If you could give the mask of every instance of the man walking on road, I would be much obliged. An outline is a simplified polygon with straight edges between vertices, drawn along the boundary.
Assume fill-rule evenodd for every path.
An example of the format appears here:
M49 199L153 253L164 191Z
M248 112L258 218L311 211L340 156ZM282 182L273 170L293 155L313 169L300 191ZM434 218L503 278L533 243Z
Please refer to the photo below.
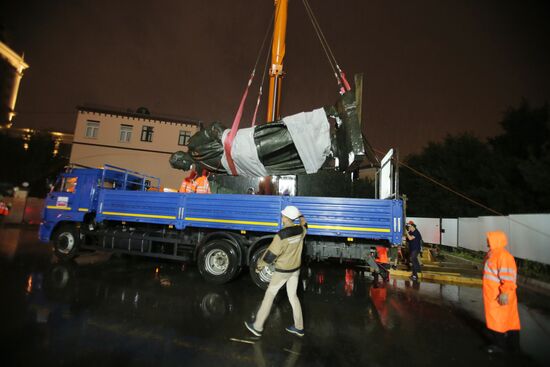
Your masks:
M261 305L259 309L254 323L249 322L245 322L245 325L250 332L257 336L261 336L265 322L270 312L272 305L274 299L281 287L286 284L287 292L288 296L293 312L294 325L286 328L288 332L302 337L304 334L304 329L301 305L297 295L297 289L299 278L303 245L307 230L307 224L305 219L300 212L295 206L288 206L281 211L283 227L275 236L272 242L259 262L256 271L261 271L261 269L269 264L273 264L275 269ZM300 224L295 226L294 222L296 219L300 219Z
M418 256L421 250L422 237L420 233L417 229L415 223L412 221L408 221L406 228L405 233L408 245L410 256L410 260L412 264L412 276L409 278L414 281L418 281L418 274L421 270L419 261Z
M520 323L517 302L516 289L517 267L513 256L504 248L508 242L506 234L501 231L487 232L487 243L489 250L485 258L482 285L487 329L491 334L492 343L486 350L490 353L501 352L505 350L517 351L519 347L519 337Z

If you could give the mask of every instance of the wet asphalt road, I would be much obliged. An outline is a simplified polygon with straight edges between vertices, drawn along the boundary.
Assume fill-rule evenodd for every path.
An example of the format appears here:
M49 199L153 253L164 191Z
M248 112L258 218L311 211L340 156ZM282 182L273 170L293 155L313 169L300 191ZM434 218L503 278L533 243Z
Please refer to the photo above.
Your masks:
M292 314L284 291L275 304L261 339L252 337L243 326L243 321L252 318L264 293L254 285L245 270L234 282L221 286L205 283L194 266L147 259L87 254L74 263L57 263L50 246L37 241L37 227L5 227L0 230L0 331L2 350L0 366L50 365L69 366L369 366L504 366L547 365L550 361L550 298L521 288L519 293L522 328L520 355L487 355L482 348L485 343L481 289L424 282L414 285L402 279L393 279L384 287L375 287L359 268L337 264L312 264L303 268L300 295L304 312L306 336L301 338L285 333L284 328L291 324Z

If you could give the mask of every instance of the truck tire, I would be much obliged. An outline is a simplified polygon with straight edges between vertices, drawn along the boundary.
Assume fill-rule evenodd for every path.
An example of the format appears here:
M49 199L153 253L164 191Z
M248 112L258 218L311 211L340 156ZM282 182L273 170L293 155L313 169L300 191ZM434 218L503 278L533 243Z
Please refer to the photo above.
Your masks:
M254 283L261 289L266 290L270 282L273 271L272 267L267 266L263 268L261 272L256 272L258 262L261 258L268 247L268 245L264 245L258 247L253 254L250 261L249 269L250 275Z
M202 277L209 282L217 284L222 284L228 282L237 276L240 271L240 264L239 264L237 251L233 245L226 239L213 239L202 246L198 253L198 265L199 271Z
M55 233L53 241L54 247L54 252L57 257L62 260L68 260L72 259L78 255L78 249L80 240L79 235L77 228L73 225L62 225Z

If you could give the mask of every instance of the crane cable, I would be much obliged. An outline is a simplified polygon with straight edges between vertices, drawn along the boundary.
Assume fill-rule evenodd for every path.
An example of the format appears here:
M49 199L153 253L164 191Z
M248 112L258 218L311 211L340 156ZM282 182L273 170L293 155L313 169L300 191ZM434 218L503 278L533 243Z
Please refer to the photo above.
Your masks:
M251 124L251 127L255 127L256 123L257 114L261 100L261 97L263 93L263 87L268 66L270 52L266 52L265 62L264 65L263 72L258 92L258 95L254 112ZM257 55L259 60L260 55L264 48L265 42L269 33L269 30L274 22L275 17L276 18L278 9L276 10L273 15L267 31L264 38L261 49L260 54ZM274 35L272 32L272 42ZM258 61L257 59L256 65Z
M336 79L340 89L340 93L342 94L351 89L351 88L345 76L345 73L341 69L327 40L326 39L317 19L310 5L308 0L301 0L306 10L306 12L312 24L316 34L321 44Z

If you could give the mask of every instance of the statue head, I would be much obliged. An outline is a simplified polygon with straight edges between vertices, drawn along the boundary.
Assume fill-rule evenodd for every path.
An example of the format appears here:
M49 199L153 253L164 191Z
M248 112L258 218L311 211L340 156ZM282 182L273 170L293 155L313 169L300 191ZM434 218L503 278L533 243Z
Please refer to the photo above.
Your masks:
M172 168L179 169L185 171L189 171L191 168L195 163L191 156L186 152L180 151L178 151L173 153L170 157L169 161Z

